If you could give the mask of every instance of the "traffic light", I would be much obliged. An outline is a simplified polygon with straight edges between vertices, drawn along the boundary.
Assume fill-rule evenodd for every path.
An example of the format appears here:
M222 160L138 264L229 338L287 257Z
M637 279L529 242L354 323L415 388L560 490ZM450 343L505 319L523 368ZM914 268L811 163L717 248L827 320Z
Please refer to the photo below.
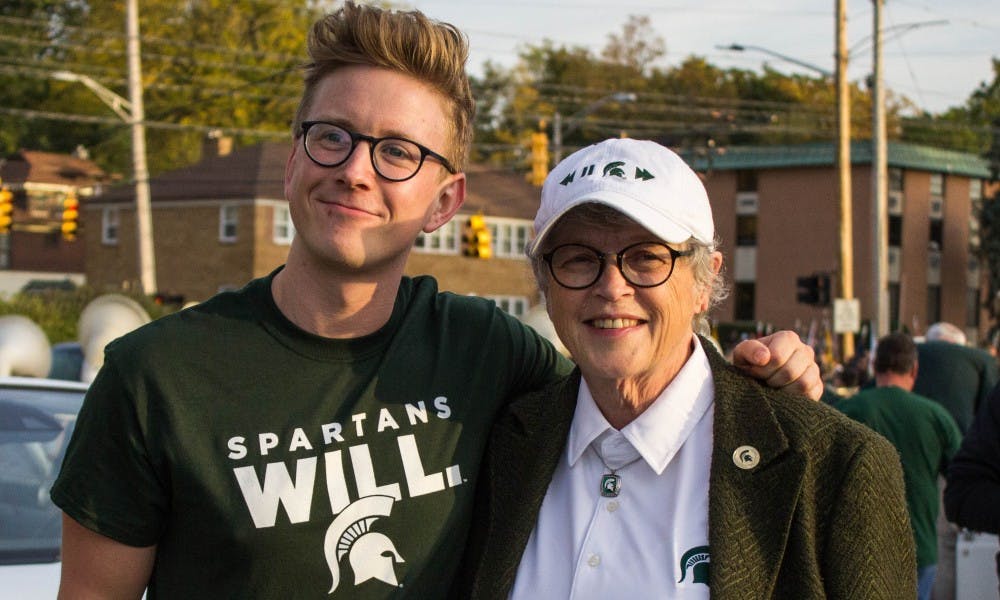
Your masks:
M476 257L483 259L487 259L491 257L492 253L491 242L491 234L482 215L472 215L467 220L463 232L463 253L465 256Z
M543 184L548 172L549 153L548 150L548 136L543 130L545 121L539 123L540 130L531 134L531 173L529 177L530 182L534 185L539 186Z
M0 234L4 234L9 233L12 223L13 203L12 205L13 196L12 192L5 186L0 187Z
M67 195L63 201L62 219L61 230L63 239L67 241L75 241L76 235L78 229L79 211L79 202L76 197L75 192L71 190Z
M829 274L821 273L802 277L798 277L796 281L797 301L800 303L814 305L823 307L829 306L831 297L830 286L830 278Z

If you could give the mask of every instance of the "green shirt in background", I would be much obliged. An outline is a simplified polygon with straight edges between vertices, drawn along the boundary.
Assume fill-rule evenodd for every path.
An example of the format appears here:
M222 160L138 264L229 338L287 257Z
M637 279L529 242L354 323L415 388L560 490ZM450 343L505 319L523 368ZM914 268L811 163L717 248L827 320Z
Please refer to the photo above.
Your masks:
M936 525L940 504L937 476L944 473L948 462L958 449L962 436L954 420L946 409L934 401L894 386L868 388L849 399L839 402L835 406L851 418L865 424L888 439L899 452L904 474L907 506L916 543L918 568L937 563L937 548Z
M464 549L480 462L494 417L510 397L537 388L571 368L548 343L487 300L440 293L431 277L403 278L390 321L376 333L356 339L328 340L300 330L280 313L272 299L269 276L148 325L108 345L104 367L90 388L51 498L83 526L131 546L158 545L148 598L433 598L445 595Z

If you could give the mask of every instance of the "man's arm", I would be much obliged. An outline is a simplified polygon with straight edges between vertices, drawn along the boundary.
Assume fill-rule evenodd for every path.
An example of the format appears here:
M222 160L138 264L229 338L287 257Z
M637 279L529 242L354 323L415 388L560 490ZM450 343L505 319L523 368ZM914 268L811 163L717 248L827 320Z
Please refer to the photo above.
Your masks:
M960 526L977 531L1000 533L1000 384L994 388L972 424L958 452L951 461L948 470L947 483L944 493L944 506L948 520Z
M140 598L146 588L153 568L156 546L136 547L126 545L92 531L63 513L61 578L58 598L62 600L133 599Z
M798 335L791 331L784 330L755 340L745 340L735 347L733 353L733 364L749 376L760 380L769 387L782 389L794 393L805 395L814 400L819 400L823 392L823 384L813 349L801 341Z

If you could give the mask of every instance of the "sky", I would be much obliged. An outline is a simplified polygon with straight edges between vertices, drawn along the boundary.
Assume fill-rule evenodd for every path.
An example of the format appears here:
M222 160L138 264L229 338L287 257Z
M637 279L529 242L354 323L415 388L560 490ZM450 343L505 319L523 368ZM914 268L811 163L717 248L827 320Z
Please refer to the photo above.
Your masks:
M542 43L546 39L558 45L588 47L597 55L611 34L619 34L630 15L648 16L656 33L666 42L667 54L656 66L667 67L678 64L691 54L703 57L716 66L760 70L764 64L783 73L816 73L751 47L759 47L833 72L835 45L835 0L622 0L617 2L604 0L410 0L407 4L434 18L459 26L470 38L470 72L478 75L487 60L509 67L516 63L518 48ZM907 97L920 108L934 114L964 103L974 90L993 79L991 57L1000 57L1000 1L992 0L885 0L882 17L884 82L888 90ZM873 3L869 0L846 0L848 17L849 79L862 82L872 70ZM735 43L748 48L742 53L717 48Z

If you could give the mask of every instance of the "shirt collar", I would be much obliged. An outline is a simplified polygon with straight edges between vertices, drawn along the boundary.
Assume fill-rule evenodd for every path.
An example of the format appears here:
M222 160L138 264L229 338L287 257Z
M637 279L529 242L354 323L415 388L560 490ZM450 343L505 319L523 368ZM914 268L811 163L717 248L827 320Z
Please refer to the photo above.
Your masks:
M708 359L697 337L693 337L692 354L672 381L660 394L650 407L621 430L620 434L631 443L645 461L657 474L661 474L713 402L714 384ZM589 445L608 431L615 432L596 405L585 379L581 378L576 406L567 444L567 458L571 468L578 461Z

